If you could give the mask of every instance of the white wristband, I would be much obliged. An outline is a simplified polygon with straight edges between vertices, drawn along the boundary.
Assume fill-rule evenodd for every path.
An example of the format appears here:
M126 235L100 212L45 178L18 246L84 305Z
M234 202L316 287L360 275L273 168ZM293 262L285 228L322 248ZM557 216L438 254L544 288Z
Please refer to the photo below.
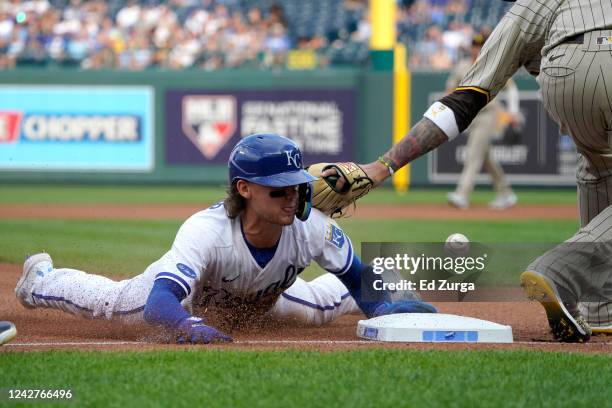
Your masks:
M460 134L453 111L449 108L440 102L435 102L428 109L423 116L431 120L435 124L448 136L449 140L456 138Z

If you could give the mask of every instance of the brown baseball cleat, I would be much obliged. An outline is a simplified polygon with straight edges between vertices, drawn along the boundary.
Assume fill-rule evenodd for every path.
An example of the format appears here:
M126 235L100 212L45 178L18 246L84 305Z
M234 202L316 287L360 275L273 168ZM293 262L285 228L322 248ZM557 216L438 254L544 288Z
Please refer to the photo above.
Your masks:
M545 310L554 338L562 342L577 342L581 343L589 341L592 331L586 320L577 312L576 303L567 299L563 300L556 285L550 279L539 273L530 271L523 272L520 278L521 284L529 299L536 300L541 303Z

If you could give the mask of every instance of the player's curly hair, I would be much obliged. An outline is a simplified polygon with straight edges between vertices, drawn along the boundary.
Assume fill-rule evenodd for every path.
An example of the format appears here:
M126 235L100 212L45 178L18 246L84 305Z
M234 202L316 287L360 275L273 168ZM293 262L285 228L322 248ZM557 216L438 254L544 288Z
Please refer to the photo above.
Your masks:
M240 194L237 189L237 183L232 183L226 190L227 195L223 203L224 207L229 218L232 219L236 218L246 207L246 200Z

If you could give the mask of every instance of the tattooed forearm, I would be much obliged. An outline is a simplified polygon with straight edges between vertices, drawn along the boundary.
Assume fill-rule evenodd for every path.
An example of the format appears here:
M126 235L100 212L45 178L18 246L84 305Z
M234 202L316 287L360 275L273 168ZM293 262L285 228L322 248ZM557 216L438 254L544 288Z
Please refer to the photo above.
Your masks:
M437 147L448 139L445 133L431 121L426 118L422 118L407 134L384 155L385 158L391 161L396 169L402 167L408 163L425 154Z

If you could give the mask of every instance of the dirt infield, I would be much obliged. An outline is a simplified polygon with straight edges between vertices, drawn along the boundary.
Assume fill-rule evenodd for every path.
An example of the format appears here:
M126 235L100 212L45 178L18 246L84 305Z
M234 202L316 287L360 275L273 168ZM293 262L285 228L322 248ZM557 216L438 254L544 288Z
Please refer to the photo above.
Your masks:
M554 342L549 332L544 311L537 302L450 302L435 303L440 312L481 318L512 326L515 343L504 345L482 344L437 344L416 343L412 344L382 343L361 340L355 334L356 322L364 316L346 316L331 324L319 328L290 326L258 328L231 333L235 340L233 344L208 346L206 347L241 349L285 349L350 350L377 347L412 349L529 349L537 350L612 353L612 338L594 338L589 344L562 344ZM128 327L102 320L87 320L54 310L29 310L20 305L12 292L21 272L21 265L0 264L0 319L13 321L18 327L18 336L13 342L0 348L0 352L58 349L81 349L128 350L171 349L202 346L185 346L160 343L155 329L147 327ZM578 216L575 206L523 206L502 212L479 207L465 211L434 205L388 206L361 205L353 216L374 219L406 217L411 218L460 219L574 219ZM128 219L167 218L185 218L206 206L177 205L0 205L0 218L124 218Z
M545 315L539 303L526 302L495 302L435 303L441 312L481 318L512 326L515 343L502 345L484 344L405 344L372 342L359 339L355 334L357 320L364 317L355 315L346 316L326 326L317 328L292 326L272 327L263 327L231 333L236 341L232 344L211 346L218 348L247 349L285 349L350 350L377 347L412 349L515 349L520 348L550 351L567 351L612 353L612 339L594 338L590 343L581 345L555 343L548 331ZM21 274L21 265L0 264L0 307L2 318L17 323L18 337L11 343L0 348L0 352L63 349L143 350L156 349L173 349L192 346L173 345L160 343L155 329L147 327L129 327L103 320L89 320L67 314L60 311L46 309L30 310L20 305L13 294L14 285Z

